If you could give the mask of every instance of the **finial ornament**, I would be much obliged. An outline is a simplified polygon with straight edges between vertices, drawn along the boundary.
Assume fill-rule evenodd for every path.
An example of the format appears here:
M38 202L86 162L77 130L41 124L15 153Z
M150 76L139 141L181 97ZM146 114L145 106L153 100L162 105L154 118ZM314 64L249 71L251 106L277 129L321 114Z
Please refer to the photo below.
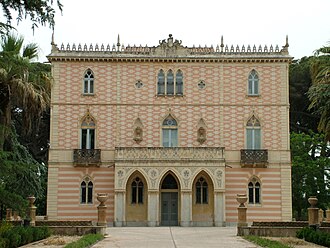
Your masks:
M224 43L223 40L223 34L221 37L221 43L220 48L221 46L221 52L223 52Z
M117 51L121 50L120 49L120 37L118 33L117 44Z

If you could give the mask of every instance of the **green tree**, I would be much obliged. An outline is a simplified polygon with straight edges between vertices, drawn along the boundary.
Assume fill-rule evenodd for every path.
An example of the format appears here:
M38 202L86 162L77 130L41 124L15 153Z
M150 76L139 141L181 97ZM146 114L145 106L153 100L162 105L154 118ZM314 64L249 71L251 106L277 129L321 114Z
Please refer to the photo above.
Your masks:
M307 199L311 196L317 196L319 200L318 206L324 209L328 206L329 202L328 190L330 185L329 177L330 175L329 170L330 158L329 160L330 149L324 139L324 134L310 133L311 134L301 133L291 133L291 146L292 168L292 193L293 213L297 220L306 219L306 210L309 206Z
M313 112L320 115L320 120L318 126L318 130L325 133L326 140L330 141L330 46L318 49L316 53L312 62L311 71L312 75L313 83L308 92L308 96L311 102L309 108L315 111Z
M3 39L0 45L1 49L0 54L0 168L0 180L2 183L0 186L0 194L4 199L0 200L1 208L10 207L18 209L25 204L27 196L32 194L36 196L42 209L45 209L45 196L47 173L47 156L49 128L49 117L50 85L50 66L39 63L31 63L37 57L37 48L36 44L29 44L23 48L23 38L12 35L6 35ZM45 128L39 129L39 125Z
M33 71L31 61L37 57L37 48L36 44L30 44L24 47L23 46L23 38L12 35L8 35L3 38L1 45L0 58L0 150L4 150L5 140L9 141L8 136L12 122L12 115L18 112L20 112L22 116L22 132L29 132L31 129L33 121L37 120L46 109L50 101L50 77L47 71Z
M8 32L8 30L12 29L11 22L13 18L13 12L17 13L17 21L19 22L29 17L32 23L32 28L33 30L38 27L39 24L44 26L48 24L53 28L55 24L54 18L55 16L55 9L53 8L53 4L54 0L30 0L26 1L10 0L0 1L1 7L3 14L7 22L0 22L0 34L4 34ZM59 0L56 0L58 9L61 11L63 6Z
M312 84L311 70L310 69L313 58L312 56L310 57L304 57L298 60L293 60L290 65L289 72L289 83L290 113L290 128L291 132L296 132L298 133L303 132L307 133L311 130L316 133L319 120L319 116L317 114L313 114L308 108L310 104L307 94L308 90Z

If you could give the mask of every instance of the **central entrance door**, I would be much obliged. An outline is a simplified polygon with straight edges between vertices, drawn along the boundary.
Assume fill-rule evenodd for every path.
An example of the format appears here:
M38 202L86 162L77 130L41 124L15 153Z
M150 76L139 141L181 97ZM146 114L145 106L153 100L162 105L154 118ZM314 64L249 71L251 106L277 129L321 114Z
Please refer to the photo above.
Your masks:
M178 224L178 185L176 180L173 176L172 174L168 174L164 179L161 186L161 225L164 226L177 226Z
M166 226L177 226L178 224L178 193L176 192L162 192L161 196L162 198L162 203L161 208L162 206L161 213L161 225Z

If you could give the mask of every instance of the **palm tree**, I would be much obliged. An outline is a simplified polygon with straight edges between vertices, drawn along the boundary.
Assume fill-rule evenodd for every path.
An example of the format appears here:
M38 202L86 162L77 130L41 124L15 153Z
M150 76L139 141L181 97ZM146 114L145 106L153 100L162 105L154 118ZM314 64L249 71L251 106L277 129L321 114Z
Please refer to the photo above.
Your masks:
M320 114L320 121L318 127L319 131L325 132L325 136L328 141L330 140L330 45L325 47L321 48L316 51L315 58L312 64L311 71L312 75L313 83L308 92L308 96L311 102L309 108L314 110L316 113Z
M31 128L32 122L36 120L47 107L50 101L50 77L46 72L34 70L31 74L31 70L33 65L32 61L37 58L38 46L34 43L28 44L27 46L23 47L24 38L9 34L4 36L0 45L0 131L0 151L3 150L5 141L8 137L11 125L12 114L17 111L21 112L23 121L23 130L28 133Z

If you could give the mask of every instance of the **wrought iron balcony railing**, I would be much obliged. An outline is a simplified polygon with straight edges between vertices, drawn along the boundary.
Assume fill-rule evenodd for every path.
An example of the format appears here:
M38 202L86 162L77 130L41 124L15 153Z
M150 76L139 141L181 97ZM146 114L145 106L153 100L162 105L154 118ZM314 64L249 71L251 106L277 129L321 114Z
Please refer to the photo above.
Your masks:
M100 165L101 161L101 150L99 149L74 149L73 160L74 158L74 164L77 166L95 166Z
M264 149L255 149L257 150L249 149L242 149L241 152L241 165L245 167L250 167L248 166L255 167L266 167L268 163L268 150Z

